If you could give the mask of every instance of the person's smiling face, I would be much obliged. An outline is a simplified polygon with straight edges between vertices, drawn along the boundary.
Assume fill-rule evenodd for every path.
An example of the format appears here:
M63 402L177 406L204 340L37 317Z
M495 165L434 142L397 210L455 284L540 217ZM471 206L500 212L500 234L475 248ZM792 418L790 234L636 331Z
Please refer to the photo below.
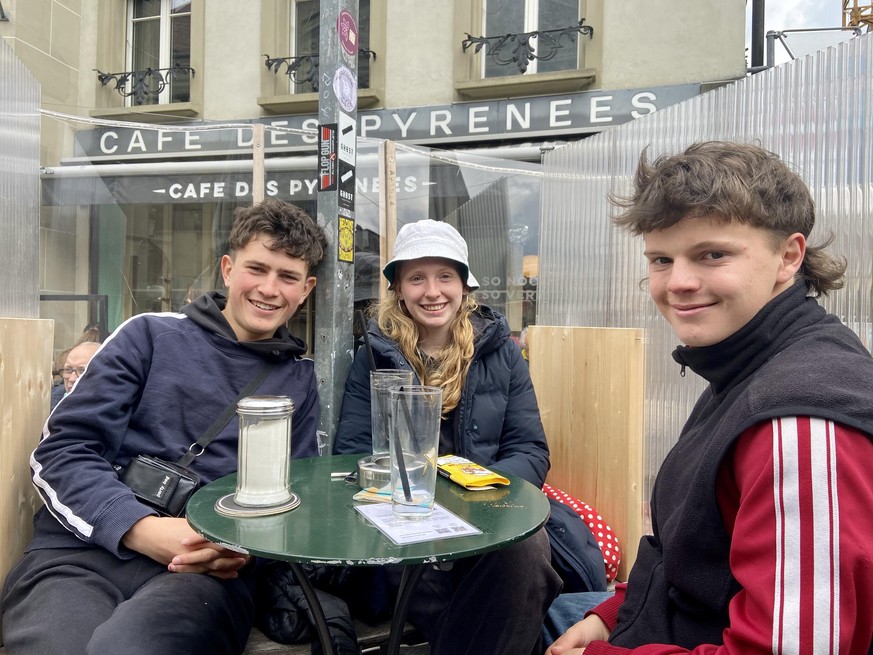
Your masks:
M684 218L669 228L644 234L645 254L648 261L648 283L650 295L683 344L694 347L708 346L721 342L744 326L774 297L791 286L805 254L805 239L799 232L781 240L765 229L733 221L726 221L716 217Z
M404 302L409 315L419 328L422 344L439 347L447 342L451 324L458 312L464 299L465 289L463 281L455 263L446 259L429 257L399 263L396 278L396 292L398 299Z
M221 258L222 275L227 289L227 303L222 313L234 331L239 341L255 341L271 338L277 329L286 322L306 299L315 285L315 278L308 275L308 266L304 260L287 255L283 250L273 251L267 247L270 237L264 236L251 240L245 247Z

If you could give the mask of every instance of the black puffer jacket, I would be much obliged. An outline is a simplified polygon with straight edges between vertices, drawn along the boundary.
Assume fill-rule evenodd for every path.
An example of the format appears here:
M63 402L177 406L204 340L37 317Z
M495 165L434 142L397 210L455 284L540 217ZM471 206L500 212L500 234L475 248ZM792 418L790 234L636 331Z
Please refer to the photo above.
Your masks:
M455 412L454 454L463 456L484 466L493 465L501 471L522 477L538 487L542 486L549 468L549 452L528 367L516 343L510 339L510 331L505 317L485 306L481 306L473 316L475 335L475 350L460 402ZM357 353L346 383L342 410L334 447L334 453L368 453L372 450L369 381L370 368L367 354L362 347ZM396 343L384 336L373 321L369 321L368 332L377 368L411 369Z

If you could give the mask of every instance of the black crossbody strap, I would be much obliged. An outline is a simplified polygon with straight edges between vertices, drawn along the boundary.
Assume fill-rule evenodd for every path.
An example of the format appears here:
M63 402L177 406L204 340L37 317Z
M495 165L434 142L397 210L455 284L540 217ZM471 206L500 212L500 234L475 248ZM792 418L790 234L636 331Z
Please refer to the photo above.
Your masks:
M276 361L267 361L255 377L246 386L226 409L209 427L197 441L190 446L185 454L178 460L177 465L184 467L189 466L194 459L203 453L208 445L230 420L236 411L239 400L249 395L258 388L276 365Z

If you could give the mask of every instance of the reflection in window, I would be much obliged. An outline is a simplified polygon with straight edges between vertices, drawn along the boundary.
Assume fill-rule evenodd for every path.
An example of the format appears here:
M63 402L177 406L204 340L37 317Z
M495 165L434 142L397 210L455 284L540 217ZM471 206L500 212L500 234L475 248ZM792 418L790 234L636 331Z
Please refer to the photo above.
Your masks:
M173 204L141 204L120 206L126 220L119 224L114 207L106 207L106 221L100 220L95 233L95 245L105 263L98 273L97 288L109 294L110 305L114 305L120 322L132 316L147 312L176 312L206 292L225 290L220 270L220 258L227 252L228 238L238 203L200 204L177 203ZM289 321L288 327L291 332L311 344L313 327L313 300L309 300ZM316 212L315 201L295 202L313 216ZM116 261L120 264L120 269L107 264ZM121 282L118 286L119 271Z
M191 0L129 0L128 71L145 71L149 69L171 69L175 67L190 68ZM184 74L167 76L163 70L163 77L170 79L162 91L158 77L149 77L147 82L149 86L145 94L137 94L130 99L133 105L164 104L190 101L190 77Z
M294 4L291 35L293 57L318 56L319 49L320 0L297 0ZM363 50L368 50L370 41L370 0L359 0L358 15L359 47ZM370 88L370 58L366 54L358 57L357 66L358 88ZM292 80L292 93L308 93L316 91L313 82L306 80L298 83ZM300 79L305 78L308 71L301 70Z
M488 37L558 29L576 25L580 19L579 0L484 0L484 33ZM578 65L578 47L570 42L562 48L558 49L554 57L546 61L533 59L528 65L527 74L577 69ZM484 61L484 77L489 78L516 75L520 72L514 64L502 65L485 56ZM536 49L538 39L534 37L530 44Z

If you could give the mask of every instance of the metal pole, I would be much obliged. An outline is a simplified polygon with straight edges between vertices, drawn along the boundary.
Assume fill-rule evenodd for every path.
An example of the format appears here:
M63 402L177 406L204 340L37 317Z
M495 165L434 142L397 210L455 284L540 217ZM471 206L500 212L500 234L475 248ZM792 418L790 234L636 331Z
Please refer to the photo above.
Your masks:
M765 0L752 0L751 37L751 68L759 67L764 65L765 18Z
M767 33L766 38L767 66L772 68L775 64L775 42L778 36L777 32L771 31Z
M319 189L317 204L318 223L326 230L330 249L319 270L316 289L314 354L321 412L319 428L328 433L332 444L339 418L345 381L352 362L353 348L353 284L354 264L357 79L357 65L359 45L358 26L358 0L322 0L320 4L319 85L318 117L319 121L318 151Z

